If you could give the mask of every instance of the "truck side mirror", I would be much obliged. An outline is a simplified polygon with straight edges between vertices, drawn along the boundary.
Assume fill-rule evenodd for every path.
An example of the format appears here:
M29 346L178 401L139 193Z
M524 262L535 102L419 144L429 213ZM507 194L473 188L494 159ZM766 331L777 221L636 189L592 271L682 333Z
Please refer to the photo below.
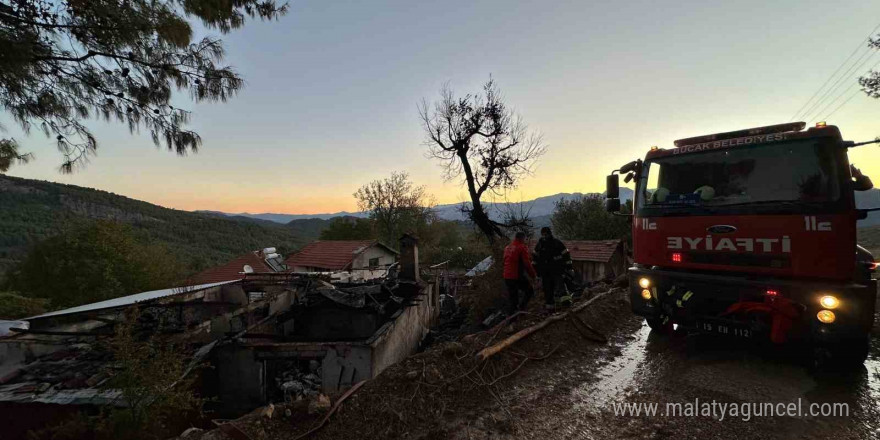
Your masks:
M637 159L637 161L633 161L622 166L619 171L620 174L624 174L632 172L637 172L640 167L640 163Z
M615 174L606 176L606 199L619 199L619 175Z
M621 206L620 199L616 198L610 198L605 200L605 208L607 212L614 213L620 212Z

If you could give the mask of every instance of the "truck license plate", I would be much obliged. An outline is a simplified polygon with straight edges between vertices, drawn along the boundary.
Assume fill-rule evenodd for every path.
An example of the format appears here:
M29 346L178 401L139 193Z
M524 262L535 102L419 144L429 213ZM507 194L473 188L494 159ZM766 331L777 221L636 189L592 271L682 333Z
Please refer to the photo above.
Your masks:
M753 331L745 325L736 322L718 321L698 321L696 326L698 331L736 337L747 338L751 338L753 335Z

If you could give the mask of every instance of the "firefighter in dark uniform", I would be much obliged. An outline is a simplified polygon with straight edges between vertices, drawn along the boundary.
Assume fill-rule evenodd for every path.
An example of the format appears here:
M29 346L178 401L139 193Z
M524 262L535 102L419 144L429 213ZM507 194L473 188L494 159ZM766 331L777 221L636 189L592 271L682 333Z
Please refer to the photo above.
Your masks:
M565 286L562 281L563 274L569 266L571 261L569 252L563 243L552 235L550 227L542 227L541 236L535 248L535 261L538 274L541 279L541 285L544 292L545 310L555 310L557 288L562 290L564 294L559 296L562 303L571 303L571 298L565 291Z

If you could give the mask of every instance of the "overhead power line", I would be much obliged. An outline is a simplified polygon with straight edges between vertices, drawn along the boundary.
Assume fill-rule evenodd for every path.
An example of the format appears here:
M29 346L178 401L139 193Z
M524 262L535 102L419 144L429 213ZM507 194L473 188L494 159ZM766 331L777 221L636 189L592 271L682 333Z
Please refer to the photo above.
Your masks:
M858 94L863 90L861 89L857 89L849 95L850 96L823 118L821 120L827 120L839 110L843 107L849 102ZM880 61L879 61L873 65L871 69L872 70L876 69L880 65ZM858 83L854 83L848 90L851 89L857 85L859 85ZM844 95L842 93L835 101Z
M852 76L846 75L831 89L833 91L827 96L831 97L841 85L847 84L847 82L842 79L847 79L851 82L849 87L845 88L830 101L823 101L824 105L816 108L816 112L810 112L804 115L804 117L811 116L815 119L822 114L838 100L847 93L854 87L859 84L856 80L856 76ZM856 72L857 76L861 73L860 69L864 66L866 62L875 57L878 54L875 52L871 57L867 58L854 69L849 70ZM876 68L879 63L875 63L871 69ZM807 118L808 122L811 118Z
M825 120L828 120L833 115L841 108L844 106L856 96L862 90L857 90L853 93L844 101L830 113L825 117L821 119Z
M803 111L819 94L831 81L859 50L859 49L864 47L863 43L870 41L871 36L875 34L878 29L880 29L880 22L868 35L865 40L859 43L853 51L838 67L818 89L814 93L791 118L791 121L795 120Z
M835 94L839 88L850 81L854 80L852 73L858 73L866 63L877 55L877 51L869 47L866 52L849 67L844 74L837 79L833 84L814 104L802 117L809 121L809 116L819 116L815 113L821 114L830 104L828 100L830 97L835 96L835 98L832 102L838 98ZM850 88L846 88L841 94L845 93Z

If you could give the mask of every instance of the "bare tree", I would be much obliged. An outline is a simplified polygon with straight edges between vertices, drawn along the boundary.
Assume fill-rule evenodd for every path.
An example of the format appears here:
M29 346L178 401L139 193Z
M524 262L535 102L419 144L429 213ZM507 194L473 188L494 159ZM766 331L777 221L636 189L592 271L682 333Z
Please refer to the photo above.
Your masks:
M363 186L354 193L354 197L358 200L358 206L361 211L368 212L374 222L385 244L394 247L403 232L413 231L422 223L430 222L433 217L433 203L424 186L416 186L410 181L407 172L393 172L389 178L373 181Z
M535 223L531 217L531 206L527 206L523 203L512 203L508 201L506 203L494 205L498 211L505 227L508 231L513 233L520 232L524 232L526 236L531 238L535 227Z
M491 76L483 88L483 93L457 98L449 86L445 85L440 89L441 99L431 107L425 99L419 106L419 112L426 135L426 142L429 157L440 160L444 169L444 176L448 181L463 177L470 197L470 207L466 209L469 217L493 245L498 237L505 237L502 227L509 226L492 220L485 211L481 201L487 192L501 196L506 190L516 187L521 178L531 173L535 160L546 151L541 134L529 131L522 118L505 104L502 95Z

